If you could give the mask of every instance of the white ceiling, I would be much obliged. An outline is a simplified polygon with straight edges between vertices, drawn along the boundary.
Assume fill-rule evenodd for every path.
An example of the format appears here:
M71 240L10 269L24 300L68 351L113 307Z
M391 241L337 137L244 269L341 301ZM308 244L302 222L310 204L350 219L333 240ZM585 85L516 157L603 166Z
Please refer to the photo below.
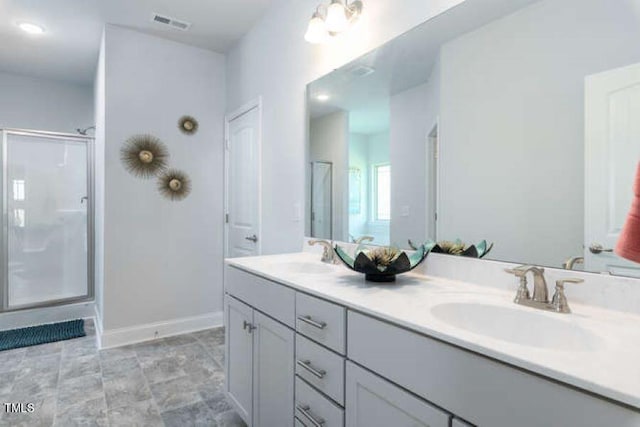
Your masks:
M235 41L242 37L262 15L274 0L0 0L0 71L73 82L89 84L93 81L103 24L108 23L123 26L187 44L222 53L231 47ZM153 12L191 23L191 29L186 32L165 27L150 20ZM45 34L38 36L30 36L19 29L16 23L22 21L33 22L46 28Z

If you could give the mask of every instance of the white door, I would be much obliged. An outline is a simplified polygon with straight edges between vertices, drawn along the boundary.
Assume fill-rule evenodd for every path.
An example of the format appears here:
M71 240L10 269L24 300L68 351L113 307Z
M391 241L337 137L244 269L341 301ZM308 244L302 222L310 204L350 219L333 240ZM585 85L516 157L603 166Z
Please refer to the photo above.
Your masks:
M283 427L292 426L294 413L294 331L272 319L255 311L254 316L254 343L253 360L254 366L253 385L254 389L253 410L253 427L269 427L274 426Z
M640 277L640 264L627 261L615 255L612 251L617 241L632 201L634 176L640 156L640 63L628 67L612 70L587 77L585 98L586 110L585 124L586 154L585 180L586 184L585 199L585 270L605 272L622 275Z
M227 178L226 187L227 215L226 219L227 229L227 257L236 257L258 255L260 251L260 145L260 109L259 105L249 110L233 116L227 123Z
M224 309L225 321L225 391L230 401L240 416L248 425L252 425L252 390L253 384L252 380L253 348L253 312L252 308L231 297L226 296Z

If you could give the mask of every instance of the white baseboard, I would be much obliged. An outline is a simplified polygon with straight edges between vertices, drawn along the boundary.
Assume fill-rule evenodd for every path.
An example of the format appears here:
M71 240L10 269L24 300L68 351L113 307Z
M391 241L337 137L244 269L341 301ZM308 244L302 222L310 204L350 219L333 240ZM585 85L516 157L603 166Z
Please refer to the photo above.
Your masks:
M103 349L116 347L181 334L193 332L214 327L222 326L223 322L223 312L217 312L204 315L177 319L109 330L103 330L103 325L95 326L99 337L99 346ZM97 321L96 325L101 322Z
M85 319L95 317L95 305L93 301L87 302L48 307L29 309L3 313L0 314L0 330L5 330L58 322L76 319Z

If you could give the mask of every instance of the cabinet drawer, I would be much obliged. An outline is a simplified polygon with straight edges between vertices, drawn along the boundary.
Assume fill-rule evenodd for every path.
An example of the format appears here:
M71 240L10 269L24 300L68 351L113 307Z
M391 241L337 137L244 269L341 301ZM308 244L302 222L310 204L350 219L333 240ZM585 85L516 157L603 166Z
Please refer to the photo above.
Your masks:
M239 269L227 265L225 268L225 291L229 294L276 319L292 328L295 328L295 291L282 285L275 283Z
M295 416L301 420L306 426L313 427L344 427L344 410L323 396L317 391L307 384L300 378L296 377L295 388L295 408Z
M493 360L425 336L349 310L348 327L348 346L350 359L442 408L479 426L503 427L538 427L542 425L549 427L579 426L583 427L620 426L640 425L640 413L627 408L559 384ZM347 395L346 405L351 404Z
M398 426L431 427L449 427L450 415L377 376L350 362L347 362L346 395L347 408L346 415L346 427L384 427L394 425Z
M341 354L345 354L346 340L346 308L302 293L296 293L296 330L302 334L323 345L332 349Z
M296 374L321 391L338 403L344 406L344 358L297 334L296 339Z

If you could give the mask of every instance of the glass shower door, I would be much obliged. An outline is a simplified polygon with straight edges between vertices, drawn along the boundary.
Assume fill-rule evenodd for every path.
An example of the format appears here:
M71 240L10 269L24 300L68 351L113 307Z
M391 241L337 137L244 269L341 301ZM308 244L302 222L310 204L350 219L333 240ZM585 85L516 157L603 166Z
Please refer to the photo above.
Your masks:
M3 306L8 309L46 305L90 296L89 275L89 235L88 230L89 196L88 140L71 136L67 137L36 133L7 131L4 135L4 190L6 271Z

